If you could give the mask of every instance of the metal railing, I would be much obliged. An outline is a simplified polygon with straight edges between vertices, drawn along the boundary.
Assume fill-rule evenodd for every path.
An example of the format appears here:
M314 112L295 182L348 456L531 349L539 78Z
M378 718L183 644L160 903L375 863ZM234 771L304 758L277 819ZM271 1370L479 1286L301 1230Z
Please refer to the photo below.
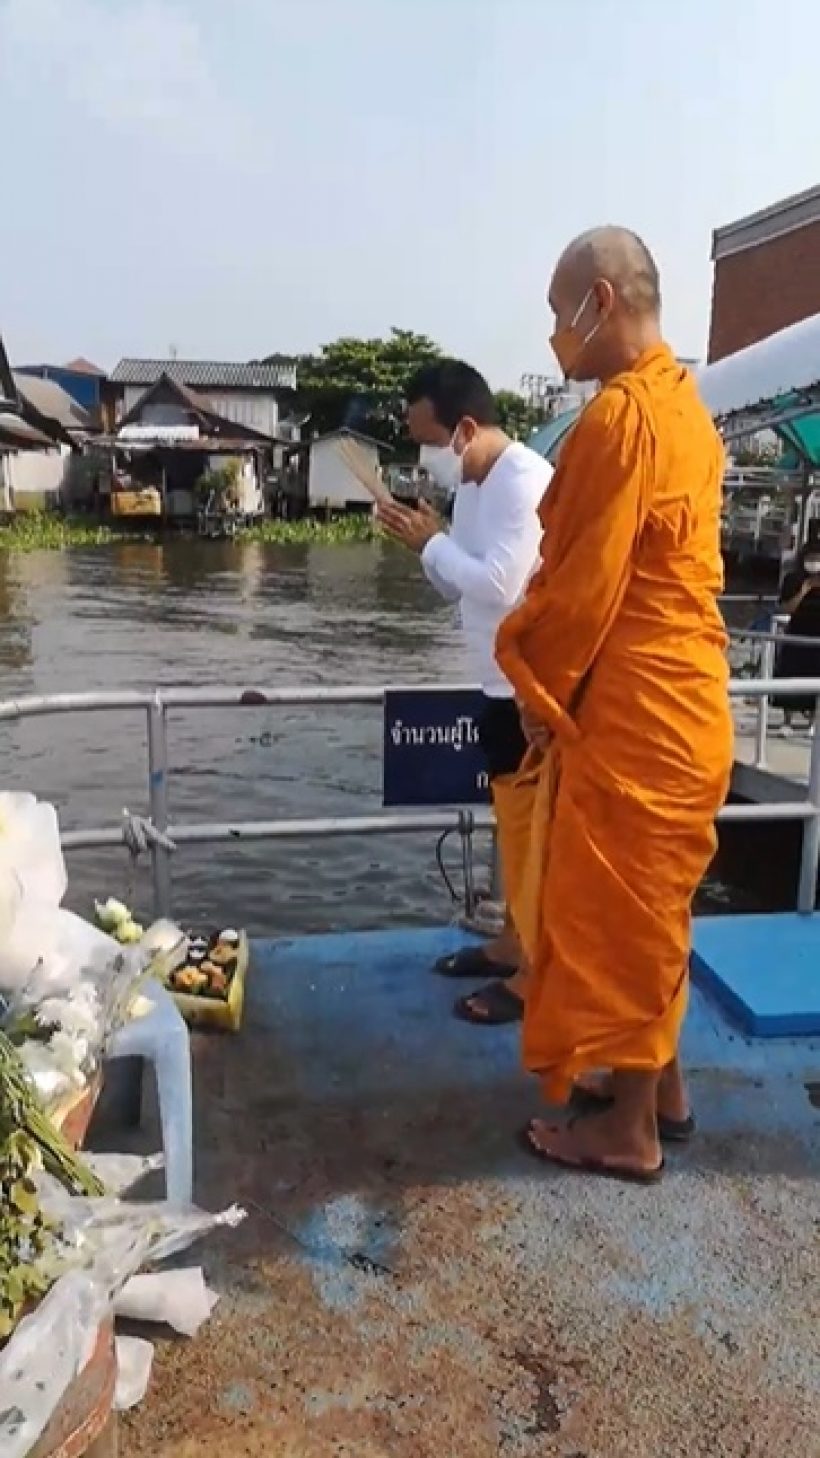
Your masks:
M748 643L759 646L759 656L757 660L757 677L766 680L774 680L777 650L784 640L784 631L789 621L788 614L774 614L770 630L746 629L729 629L730 641L735 644ZM770 728L771 697L767 695L758 698L755 731L754 767L764 770L768 764L768 743ZM820 640L809 636L789 635L788 640L789 646L801 649L819 649ZM785 697L778 681L777 698ZM812 692L808 687L800 697L804 697ZM747 692L746 697L753 696Z
M316 707L334 705L383 706L389 687L328 686L320 688L167 688L150 692L129 691L73 693L29 697L0 701L0 723L70 713L94 713L131 710L144 713L147 721L148 804L151 824L176 845L267 839L282 839L401 833L438 833L450 829L469 835L476 828L492 830L491 812L433 811L297 819L171 823L169 816L169 764L168 711L201 708ZM798 911L807 914L814 912L820 859L820 734L813 739L805 799L749 804L728 804L719 812L718 821L800 821L804 824L797 903ZM729 691L734 698L815 697L820 704L820 678L776 680L768 676L751 681L733 680ZM171 914L170 852L163 844L151 843L155 915ZM122 825L63 832L61 838L66 850L122 845Z

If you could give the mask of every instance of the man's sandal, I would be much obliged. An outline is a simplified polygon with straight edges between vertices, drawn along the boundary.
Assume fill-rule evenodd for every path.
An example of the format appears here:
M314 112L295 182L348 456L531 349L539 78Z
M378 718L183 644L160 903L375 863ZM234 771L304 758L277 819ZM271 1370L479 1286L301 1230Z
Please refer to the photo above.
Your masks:
M492 981L473 993L458 999L454 1005L454 1016L475 1025L494 1026L518 1022L523 1019L524 1001L501 981Z
M515 966L493 961L481 946L466 946L437 960L432 967L435 973L446 978L459 979L477 979L491 975L502 980L513 976L517 970Z

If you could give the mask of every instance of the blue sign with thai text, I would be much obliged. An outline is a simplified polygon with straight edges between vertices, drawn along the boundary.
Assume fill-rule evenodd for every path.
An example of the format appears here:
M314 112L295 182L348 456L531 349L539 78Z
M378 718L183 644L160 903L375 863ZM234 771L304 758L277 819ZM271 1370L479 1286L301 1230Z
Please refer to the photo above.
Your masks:
M468 689L390 691L385 697L383 767L383 804L390 807L486 804L490 798L486 762L479 743L479 723L484 701L480 692Z

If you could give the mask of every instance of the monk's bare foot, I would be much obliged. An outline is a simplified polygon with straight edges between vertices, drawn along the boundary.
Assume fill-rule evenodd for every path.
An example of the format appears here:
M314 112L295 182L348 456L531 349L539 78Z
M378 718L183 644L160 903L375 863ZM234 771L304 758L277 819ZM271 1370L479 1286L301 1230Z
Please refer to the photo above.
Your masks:
M687 1090L680 1063L677 1058L661 1072L658 1084L657 1101L657 1112L660 1117L675 1123L682 1123L690 1118L691 1111ZM580 1076L575 1082L575 1089L602 1101L609 1101L613 1098L612 1073L601 1072Z
M575 1119L562 1126L551 1125L542 1120L533 1120L528 1129L528 1138L535 1152L546 1158L571 1167L589 1165L630 1174L650 1176L661 1168L662 1154L656 1130L636 1122L626 1123L616 1110L608 1109L600 1113Z
M509 926L505 927L499 935L486 941L483 946L483 953L488 961L503 966L519 966L522 960L520 944L514 931Z
M529 976L528 969L520 967L512 978L508 980L507 986L513 993L523 1001L526 999Z
M680 1061L677 1057L662 1071L658 1086L658 1113L666 1119L678 1122L686 1121L691 1116L691 1107Z

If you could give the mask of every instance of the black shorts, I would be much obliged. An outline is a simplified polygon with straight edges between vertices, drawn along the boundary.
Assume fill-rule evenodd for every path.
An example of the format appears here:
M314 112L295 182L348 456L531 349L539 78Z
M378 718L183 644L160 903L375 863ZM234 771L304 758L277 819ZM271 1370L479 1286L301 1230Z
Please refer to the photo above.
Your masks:
M490 781L498 777L515 773L519 768L527 750L528 744L522 728L520 714L515 700L511 698L496 698L484 696L484 706L478 726L480 743L487 762Z

